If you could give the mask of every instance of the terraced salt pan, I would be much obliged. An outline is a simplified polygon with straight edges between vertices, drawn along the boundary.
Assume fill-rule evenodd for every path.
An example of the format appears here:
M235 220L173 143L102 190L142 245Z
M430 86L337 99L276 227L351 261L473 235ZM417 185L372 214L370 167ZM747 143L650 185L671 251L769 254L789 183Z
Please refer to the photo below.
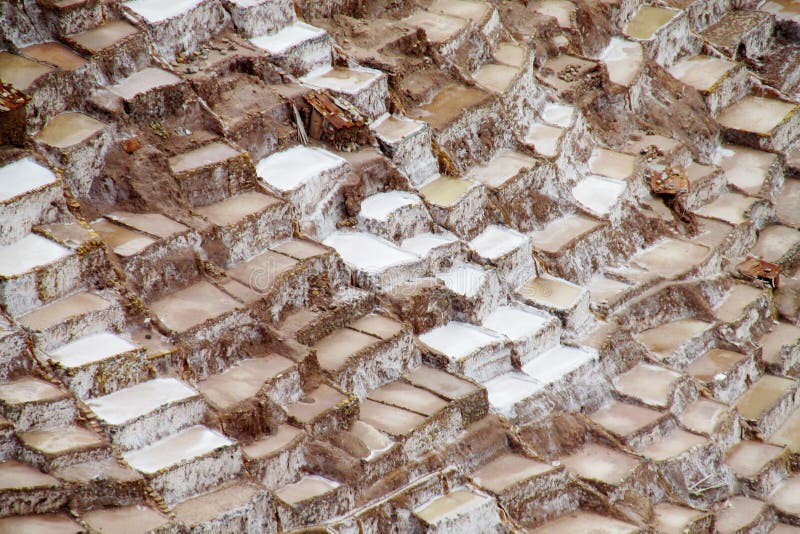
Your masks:
M51 264L69 255L70 251L54 242L35 234L30 234L11 244L0 247L0 276L11 277L18 276L39 267Z
M418 235L404 240L401 245L401 248L421 257L426 257L431 250L438 247L454 243L459 239L449 232L445 234L439 234L427 233Z
M582 349L559 345L544 353L522 367L522 371L540 383L546 385L556 382L569 373L598 358L597 353Z
M800 180L789 178L785 182L780 195L776 201L776 214L778 219L781 223L800 228Z
M153 235L163 239L168 238L180 233L187 231L188 227L169 218L159 213L134 213L122 211L116 211L106 215L107 218L119 223L135 229L135 230Z
M495 225L491 225L485 230L471 241L469 245L479 256L492 260L497 259L515 250L528 244L528 238L524 235L511 229Z
M534 11L544 15L553 17L557 20L559 27L568 29L573 27L572 16L576 10L576 6L573 2L566 0L543 0L535 3L533 6Z
M257 37L250 40L254 45L271 53L276 55L285 52L301 42L316 38L325 35L325 30L298 21L291 25L285 27L274 34Z
M100 332L83 337L64 345L48 354L51 359L66 367L79 367L86 364L105 360L114 356L135 350L136 346L119 336L109 332Z
M538 393L544 389L544 385L526 374L516 371L498 376L484 383L487 390L488 399L490 404L494 410L507 417L513 418L514 414L514 406L518 403Z
M491 5L482 0L435 0L429 9L432 11L437 11L445 14L468 19L476 23L481 23L491 9Z
M653 37L655 33L680 13L675 9L645 5L641 7L634 17L629 21L625 28L623 33L636 39L647 40Z
M725 404L703 398L701 398L686 406L679 419L681 424L690 431L700 434L709 435L717 428L719 424L730 412L730 408Z
M243 445L244 458L249 459L268 457L273 453L287 448L288 445L299 441L304 432L288 424L282 424L271 434L248 445Z
M614 36L611 40L609 44L601 53L599 58L607 67L610 81L626 87L630 86L635 79L636 75L640 70L643 62L643 53L641 44L627 40L623 38Z
M713 201L699 208L695 213L699 215L721 220L733 225L741 224L748 221L748 212L758 199L735 193L725 193Z
M784 448L757 441L742 441L730 449L726 461L726 463L732 467L738 476L751 478L758 475L766 465L776 460L783 455Z
M323 384L306 395L305 402L297 402L290 405L286 408L287 414L302 423L312 422L318 417L325 412L332 409L347 398L340 392L323 383Z
M125 4L129 8L149 22L155 23L175 17L191 10L202 3L204 0L172 0L168 1L160 0L134 0Z
M65 392L53 384L33 377L25 377L8 383L0 384L0 400L7 404L13 405L31 402L56 400L68 396Z
M169 519L152 508L140 505L96 509L83 515L81 519L95 532L123 532L127 530L133 525L141 532L156 532L164 528L168 528Z
M536 151L547 157L555 157L558 153L558 149L559 143L564 132L562 128L555 127L542 124L533 124L530 128L525 138L525 142L533 146Z
M736 66L736 64L726 60L711 56L699 55L682 60L668 69L670 74L684 83L700 91L708 92L731 70Z
M725 504L721 506L717 513L715 526L717 531L721 534L733 534L737 532L757 531L758 527L752 529L748 527L758 524L765 524L767 521L758 521L757 518L766 514L767 504L762 501L743 496L736 496L727 500Z
M501 64L487 63L478 69L473 75L474 80L482 86L496 93L502 94L506 92L516 77L520 72L519 68Z
M404 379L414 385L434 392L447 400L452 401L465 398L473 394L479 390L479 387L472 383L457 377L454 375L436 368L423 365L408 372L404 375Z
M339 487L341 483L316 475L307 475L295 483L287 485L275 491L275 494L283 501L289 504L296 504L319 496L329 492Z
M463 114L464 110L474 108L484 104L491 98L491 94L478 88L465 86L461 84L451 84L444 87L431 97L429 102L419 106L411 112L415 118L427 121L434 130L440 130L447 127Z
M639 135L633 136L630 142L623 148L624 152L633 155L637 155L642 154L644 150L648 150L651 145L656 147L665 154L671 154L676 152L683 146L680 142L674 139L656 134L650 135Z
M263 4L268 3L272 3L274 0L229 0L234 4L240 7L254 7Z
M504 150L495 155L488 163L474 167L468 172L468 177L491 187L500 187L507 181L515 176L524 169L536 166L537 160L525 154L511 150Z
M240 305L237 301L207 281L202 280L194 284L178 291L170 294L151 304L151 309L167 327L179 332L184 332L205 322L233 311ZM253 282L256 278L252 277L245 279L244 283Z
M261 160L256 167L257 175L270 185L281 191L286 192L294 190L298 188L323 172L332 170L345 164L345 160L325 150L313 147L301 146L296 146L270 156Z
M550 221L544 229L535 231L530 233L531 238L535 247L546 252L555 253L565 246L577 239L595 230L602 225L602 222L580 215L572 214L563 218Z
M293 366L292 361L277 355L242 360L224 372L212 375L200 383L198 388L206 401L218 410L226 410L245 400L249 397L255 397L265 384L291 370Z
M281 201L271 196L266 195L253 191L248 191L225 199L219 202L197 209L199 213L207 218L216 225L223 226L233 225L245 218L263 211L272 206L279 205Z
M173 156L169 161L171 169L173 173L180 173L214 164L218 164L240 155L238 151L225 143L219 142L213 142L187 152Z
M346 263L368 273L379 273L391 267L414 263L420 259L417 255L402 249L383 239L368 233L354 233L334 232L322 243L335 249Z
M468 298L474 297L479 291L486 281L488 277L487 273L482 268L472 265L460 265L445 273L436 276L443 281L446 287L452 291Z
M415 510L414 514L430 525L436 525L441 524L444 528L431 529L432 532L444 532L457 525L468 531L481 532L488 532L490 528L497 526L499 522L493 499L487 496L477 494L462 488L435 498Z
M55 175L47 168L35 162L34 158L26 157L28 158L19 159L0 168L0 202L4 202L29 192L46 186L55 183L57 179Z
M637 458L597 443L588 443L579 450L561 459L567 470L580 478L593 481L599 481L612 486L618 486L631 476L639 462ZM597 531L605 533L610 531L603 529Z
M789 516L797 516L800 512L800 499L797 498L800 496L800 476L795 475L783 482L769 498L770 503L780 512ZM787 528L782 531L777 527L771 534L797 534L797 530Z
M396 441L391 439L385 434L372 426L362 421L358 420L353 425L347 433L355 438L368 449L367 455L362 457L367 462L377 458L392 448Z
M527 48L523 45L510 42L505 42L498 44L494 51L493 56L496 61L514 67L521 67L524 65L527 55Z
M800 411L794 411L785 421L781 427L770 437L770 442L779 445L787 446L794 454L800 452Z
M650 351L659 356L659 359L667 357L684 344L692 339L700 336L713 327L712 323L706 322L691 318L685 318L642 331L636 336L637 340L641 343Z
M654 507L656 526L659 532L672 533L684 532L688 530L693 523L704 515L704 512L693 509L678 506L665 502ZM773 534L780 534L773 531Z
M635 434L643 429L650 427L666 417L665 413L643 407L638 405L613 400L589 416L591 420L604 427L615 435L622 437L627 437Z
M723 170L728 182L748 194L754 195L760 192L762 186L768 177L770 168L777 160L777 156L773 153L758 150L747 147L735 145L722 145L718 151L719 165Z
M581 299L585 290L581 287L566 280L554 277L547 274L543 274L529 280L517 289L517 293L524 298L531 300L538 305L542 305L559 310L567 310L576 306Z
M499 308L483 320L482 325L486 328L506 336L513 341L523 340L532 336L541 330L551 319L543 315L540 315L509 306L504 306Z
M800 232L796 229L781 225L771 225L761 230L756 245L752 248L752 253L771 262L779 263L793 252L800 244Z
M403 191L389 191L391 192L379 193L371 196L362 201L359 216L370 219L386 221L392 213L407 207L412 207L422 204L422 200L415 194Z
M666 368L644 363L639 363L628 371L619 375L612 380L617 391L626 396L635 398L647 405L666 408L669 403L669 395L676 381L680 379L681 375Z
M468 21L463 18L420 10L401 21L404 24L414 27L424 29L426 36L431 43L438 44L444 43L450 40L467 27Z
M640 450L642 455L655 461L665 461L671 458L674 458L691 449L709 443L706 438L681 430L677 430L667 437L657 441Z
M372 128L381 138L390 143L398 142L410 136L425 127L425 123L420 121L413 120L406 117L387 114L377 120L372 124Z
M587 443L582 448L568 456L562 457L561 461L565 466L567 470L580 478L603 482L610 485L617 486L629 477L639 463L635 457L597 443Z
M73 71L89 63L88 61L77 54L69 48L57 42L43 42L20 49L20 52L27 57L50 64L67 71Z
M218 433L198 424L141 449L125 453L122 456L131 467L145 474L154 474L161 470L209 453L221 447L233 445L232 441Z
M593 150L589 160L589 168L592 173L603 176L620 180L627 180L632 176L635 170L636 158L635 156L598 147Z
M718 167L700 164L696 162L691 162L686 168L686 174L690 184L689 191L695 191L703 188L703 184L710 183L715 180L715 175L719 169Z
M640 252L633 258L634 262L642 268L664 277L675 277L687 272L704 261L712 251L708 247L694 243L677 239L667 238Z
M428 418L424 416L402 408L380 403L368 399L360 405L360 419L381 431L398 438L408 435L418 428L425 424Z
M109 424L118 425L155 410L161 406L194 397L198 395L196 391L179 380L172 378L157 378L113 393L108 395L87 401L88 406L96 415Z
M374 345L378 340L374 337L364 333L345 328L335 331L315 344L314 347L321 368L326 371L335 372L343 368L349 359L353 354L357 354Z
M774 14L777 22L789 21L793 21L796 23L800 18L800 6L793 0L769 0L759 7L759 9Z
M633 286L615 279L609 278L601 274L595 274L586 286L590 293L592 303L605 305L616 302L621 295Z
M114 253L123 257L128 257L136 255L144 250L155 242L153 238L128 229L120 225L114 224L105 219L100 219L92 222L92 227L108 245Z
M627 186L626 182L603 177L590 175L576 184L572 189L572 194L577 201L592 212L599 215L604 215L608 214L617 202L624 192Z
M60 148L67 148L76 145L103 130L106 125L99 121L93 118L78 112L64 112L51 119L41 131L36 136L37 141L41 142L53 147Z
M158 68L148 67L129 76L110 88L110 90L126 100L130 100L141 94L146 93L154 89L179 84L182 80L170 72Z
M23 463L18 462L14 460L6 460L0 464L0 490L12 489L58 487L60 483L55 477L41 472L37 469Z
M76 44L78 48L82 48L92 53L96 53L110 47L128 37L137 33L140 30L123 20L112 20L98 27L86 31L68 36L69 41Z
M346 68L334 67L321 71L313 72L302 79L303 82L313 86L349 94L355 94L367 87L382 76L382 72L372 69L362 67Z
M780 321L771 331L759 340L762 347L762 358L767 364L774 365L781 363L783 349L800 344L800 327Z
M483 347L499 342L502 342L503 338L484 329L467 323L453 321L419 336L420 341L431 348L453 360L460 361Z
M563 128L567 128L571 127L575 119L575 110L574 106L560 103L547 103L542 110L541 117L545 123Z
M9 52L0 52L0 76L5 82L10 83L19 90L23 91L27 89L40 77L56 69L52 67L23 57Z
M718 121L721 125L733 129L765 135L770 133L796 111L798 106L792 103L770 98L751 96L746 97L725 109L719 116Z
M73 425L65 427L61 427L53 430L47 430L24 432L19 433L20 440L27 446L45 454L56 456L80 450L86 450L103 446L103 440L94 431L82 426Z
M0 531L12 533L20 532L37 533L43 532L49 534L77 534L85 531L84 527L73 520L64 513L53 513L51 514L39 514L11 516L0 519Z
M427 416L433 416L448 407L448 402L428 391L402 382L392 382L374 390L369 393L369 399L389 405L408 410Z

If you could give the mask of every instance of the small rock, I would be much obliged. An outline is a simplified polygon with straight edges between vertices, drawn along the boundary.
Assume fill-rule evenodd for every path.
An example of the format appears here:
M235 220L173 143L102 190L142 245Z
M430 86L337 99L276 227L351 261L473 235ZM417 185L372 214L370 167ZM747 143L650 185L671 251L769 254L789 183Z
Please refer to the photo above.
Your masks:
M131 154L133 153L141 147L141 143L136 138L127 139L122 141L122 146L126 153Z

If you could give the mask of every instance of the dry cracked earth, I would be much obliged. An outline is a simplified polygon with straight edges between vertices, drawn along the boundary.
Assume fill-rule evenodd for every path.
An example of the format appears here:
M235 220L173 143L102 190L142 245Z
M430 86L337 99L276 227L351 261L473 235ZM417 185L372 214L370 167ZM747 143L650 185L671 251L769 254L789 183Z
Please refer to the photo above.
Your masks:
M0 16L0 532L359 533L800 533L800 0L1 0Z

